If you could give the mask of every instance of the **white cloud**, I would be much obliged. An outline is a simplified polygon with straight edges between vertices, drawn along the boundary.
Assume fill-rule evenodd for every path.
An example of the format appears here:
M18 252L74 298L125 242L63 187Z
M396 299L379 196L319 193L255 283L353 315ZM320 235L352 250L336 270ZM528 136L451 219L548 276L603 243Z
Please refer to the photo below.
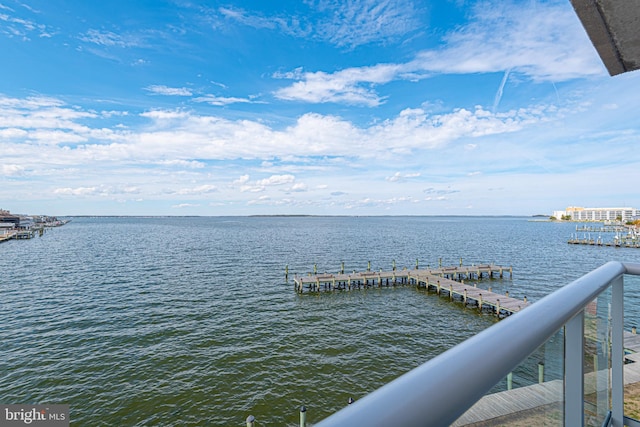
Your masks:
M97 187L82 187L72 188L66 187L68 188L57 188L54 190L54 194L59 195L82 196L86 196L95 195L98 191Z
M118 34L110 31L91 29L79 37L80 40L89 43L105 47L114 47L125 48L141 46L143 44L142 39L138 36L130 34Z
M420 177L422 173L406 173L404 174L400 172L396 172L394 175L386 177L385 179L390 182L401 182L406 181L407 178L413 178Z
M604 70L571 6L564 2L552 2L547 4L520 2L492 3L490 7L485 2L479 2L474 8L474 17L469 25L451 32L445 38L446 48L436 51L423 51L412 63L406 64L407 69L412 69L419 72L448 73L460 73L503 72L507 70L527 76L535 81L563 81L575 78L602 75Z
M497 106L509 73L519 74L535 81L564 81L577 78L603 75L605 71L570 5L563 3L538 4L509 2L489 5L481 2L473 9L474 15L469 25L452 31L445 37L441 48L420 52L412 61L395 64L390 63L342 70L331 73L319 71L303 73L300 68L288 73L274 73L272 77L298 80L289 86L276 90L274 95L280 99L319 103L332 102L375 107L383 103L385 99L376 93L375 86L398 80L417 80L443 74L502 73L509 69L494 102Z
M245 98L229 97L220 97L213 95L207 95L199 97L193 99L194 102L205 103L216 106L223 106L236 103L253 103L254 101Z
M202 185L190 188L184 188L177 191L176 194L181 195L202 195L217 192L218 190L217 186L208 184L204 184Z
M201 205L199 204L184 203L180 204L173 205L170 207L177 209L189 208L198 207Z
M412 1L406 0L386 1L364 0L355 0L346 2L334 0L318 0L314 3L318 10L326 13L326 19L321 19L318 25L318 32L321 37L340 47L346 47L353 48L360 45L371 43L385 43L391 40L395 40L420 28L421 24L417 16L419 12Z
M257 185L262 186L274 186L288 184L294 182L295 178L293 175L272 175L271 177L267 178L257 181Z
M242 185L246 184L249 180L250 179L249 175L242 175L241 177L236 180L233 181L233 185Z
M332 0L312 0L304 3L313 9L312 13L316 18L313 22L304 14L282 15L275 14L270 16L250 12L240 8L222 7L216 10L224 20L236 22L256 29L276 31L295 37L310 37L327 41L339 47L351 49L364 44L386 44L392 41L396 41L420 28L421 24L418 18L419 10L411 0L378 1L372 0L354 0L347 2Z
M309 29L304 26L301 22L301 18L294 16L266 16L258 14L253 14L242 9L229 7L221 7L217 10L223 18L257 29L278 30L285 34L298 37L306 37L309 33Z
M392 64L382 64L377 66L345 69L331 74L323 72L313 72L302 73L298 71L291 73L277 73L272 76L276 78L300 78L301 80L288 87L277 90L274 94L277 98L287 100L294 100L317 103L335 102L356 105L362 105L374 107L379 105L385 100L374 92L371 85L387 83L395 78L400 67Z
M156 164L161 165L180 167L184 167L192 169L201 169L205 167L205 163L198 161L192 160L188 161L188 160L175 159L173 160L164 160L155 162Z
M3 164L2 167L2 175L5 176L18 176L23 175L24 171L25 173L25 169L23 166L14 164Z
M150 85L144 89L154 94L160 95L173 96L192 96L192 92L190 89L182 87L178 88L170 87L163 85Z
M137 115L150 121L138 127L115 125L110 129L100 120L107 120L115 114L102 115L67 106L60 101L47 98L31 98L24 101L0 96L0 132L5 143L12 141L24 149L27 143L51 145L53 151L45 154L62 162L82 164L97 161L122 161L180 167L191 169L204 169L208 160L255 159L266 161L264 168L273 168L271 160L276 156L298 164L316 156L331 156L325 162L325 167L346 167L350 163L339 160L345 156L366 159L405 155L413 151L440 147L457 140L514 132L527 126L543 122L556 116L562 112L536 106L495 114L478 107L474 110L459 109L443 114L430 114L421 109L405 109L397 116L364 128L359 127L341 117L311 113L300 116L294 124L283 129L277 129L261 122L246 120L231 120L209 115L201 115L185 110L151 110ZM259 187L272 184L277 178L292 183L295 176L283 172L244 187L242 191L260 191ZM36 158L44 157L45 153L40 149L35 153ZM320 170L316 163L305 167ZM130 116L123 114L119 118L125 120Z
M288 189L288 191L295 192L304 192L308 190L308 188L306 184L302 183L295 183L293 186Z
M51 37L52 31L47 26L22 17L15 16L15 10L5 6L0 8L0 10L6 11L6 13L0 13L0 22L5 23L0 26L0 33L10 38L19 38L25 41L29 41L30 40L29 36L36 32L39 37Z

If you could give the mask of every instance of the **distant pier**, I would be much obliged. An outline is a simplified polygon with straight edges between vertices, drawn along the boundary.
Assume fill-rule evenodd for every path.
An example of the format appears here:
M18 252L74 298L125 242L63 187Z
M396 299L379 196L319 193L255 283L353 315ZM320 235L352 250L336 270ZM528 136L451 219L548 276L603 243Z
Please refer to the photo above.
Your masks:
M568 241L569 244L578 245L603 246L623 248L640 248L640 231L637 227L629 226L603 227L599 228L586 226L581 228L576 227L576 231L589 230L593 230L580 237L577 232L571 235ZM591 232L598 233L597 238L591 236ZM604 239L601 233L608 234ZM610 235L616 233L612 236Z
M600 237L596 239L590 238L585 238L581 239L577 238L572 238L568 240L569 244L579 245L602 246L614 247L623 248L640 248L640 239L636 238L632 239L615 239L612 241L605 241Z
M484 265L460 266L419 269L407 269L387 271L372 271L347 273L341 272L336 274L316 273L305 276L294 276L295 292L302 293L388 287L413 285L419 288L425 288L429 291L434 291L439 295L448 297L450 300L462 302L465 306L475 307L480 310L489 310L500 317L508 316L530 305L525 296L522 301L511 297L507 294L501 295L488 290L479 289L476 282L464 284L464 280L479 280L485 277L490 278L496 276L502 278L507 271L512 278L512 267L506 267L490 264Z
M43 223L35 227L31 227L26 229L14 229L4 230L2 234L0 234L0 243L15 239L16 240L20 240L31 239L37 235L42 236L47 228L58 227L66 224L71 220L56 220L55 222Z
M45 229L41 228L36 229L22 230L13 230L1 235L0 236L0 242L8 241L9 240L14 239L18 240L29 239L33 238L36 234L42 235Z

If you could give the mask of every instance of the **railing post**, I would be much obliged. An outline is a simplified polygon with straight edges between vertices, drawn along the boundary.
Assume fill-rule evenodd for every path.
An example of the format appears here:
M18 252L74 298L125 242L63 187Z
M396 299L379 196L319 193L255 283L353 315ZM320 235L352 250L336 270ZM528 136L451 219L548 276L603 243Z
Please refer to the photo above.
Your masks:
M584 310L581 310L565 324L565 339L564 370L565 368L564 408L565 426L580 426L584 425L584 377L583 368L584 364L583 360L584 336Z
M623 301L624 287L624 280L622 275L612 281L612 292L611 296L612 306L611 314L612 318L612 338L612 351L611 355L612 359L612 397L612 406L611 410L612 414L612 427L623 427L624 407L624 380L623 376L624 362L624 337L623 333L624 317L624 305Z

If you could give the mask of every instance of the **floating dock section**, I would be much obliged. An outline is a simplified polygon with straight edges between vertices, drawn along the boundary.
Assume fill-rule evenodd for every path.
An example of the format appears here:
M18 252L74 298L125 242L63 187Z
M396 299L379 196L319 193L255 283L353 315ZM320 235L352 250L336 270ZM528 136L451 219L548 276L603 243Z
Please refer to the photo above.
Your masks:
M294 276L295 292L302 293L388 287L393 286L406 286L411 285L433 291L442 296L446 296L451 300L461 301L465 306L476 307L481 310L487 309L501 317L510 315L530 305L525 296L523 301L508 296L508 292L503 296L488 290L477 288L477 282L465 284L464 280L479 280L484 277L491 278L495 276L502 278L507 271L512 278L512 268L489 264L483 265L452 267L442 267L435 269L408 269L388 271L375 271L329 274L310 274L306 276Z

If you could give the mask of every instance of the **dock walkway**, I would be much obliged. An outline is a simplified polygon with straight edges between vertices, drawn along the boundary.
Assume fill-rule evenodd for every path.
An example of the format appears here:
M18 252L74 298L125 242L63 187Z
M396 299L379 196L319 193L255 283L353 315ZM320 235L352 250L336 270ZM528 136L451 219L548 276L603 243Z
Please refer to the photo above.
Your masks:
M412 285L434 291L439 295L448 296L450 300L460 301L466 306L475 306L481 310L489 309L499 316L508 316L524 308L529 305L525 296L524 300L509 297L508 293L501 295L488 290L477 288L477 283L464 284L464 280L480 279L497 275L502 278L506 271L512 276L512 268L489 264L484 265L444 267L433 269L407 269L388 271L375 271L329 274L310 274L306 276L295 276L294 281L296 291L300 293L357 289L364 288L377 288L404 285Z

